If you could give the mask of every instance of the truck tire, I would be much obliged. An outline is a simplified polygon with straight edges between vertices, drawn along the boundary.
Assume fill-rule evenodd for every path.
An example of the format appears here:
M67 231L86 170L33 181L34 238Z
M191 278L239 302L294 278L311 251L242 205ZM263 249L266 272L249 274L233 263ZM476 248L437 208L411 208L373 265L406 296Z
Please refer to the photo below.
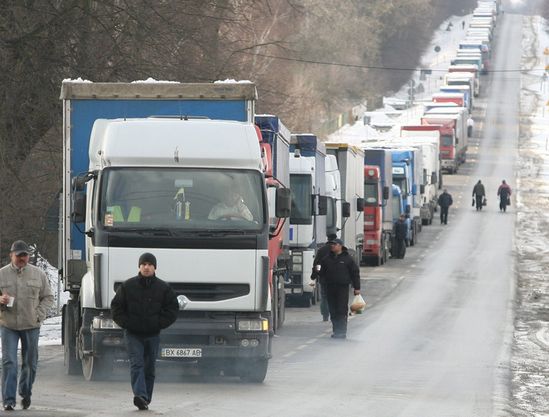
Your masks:
M101 357L97 357L92 355L86 355L82 360L82 372L86 381L101 381L109 379L113 371L114 359L113 355L110 353L104 353Z
M68 375L82 375L82 366L77 355L77 350L76 346L78 322L77 318L78 312L78 303L70 299L63 307L62 314L62 320L64 356L64 360L65 370Z
M241 368L239 376L242 381L252 383L262 383L266 376L268 368L268 359L257 359L259 360L246 362L241 364L242 368Z

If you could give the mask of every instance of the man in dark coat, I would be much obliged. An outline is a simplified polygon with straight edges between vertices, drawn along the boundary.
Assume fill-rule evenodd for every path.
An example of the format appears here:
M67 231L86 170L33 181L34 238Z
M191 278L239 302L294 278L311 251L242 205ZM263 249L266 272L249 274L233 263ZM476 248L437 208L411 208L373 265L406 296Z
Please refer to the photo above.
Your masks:
M444 189L443 193L438 197L438 204L441 208L440 219L441 217L441 224L447 224L449 207L453 204L452 196L447 192L447 189Z
M331 251L330 255L323 258L321 262L320 277L326 283L328 304L333 328L332 338L346 339L347 327L347 322L349 310L349 285L353 286L355 295L360 294L360 271L358 266L348 252L341 239L334 239L331 243Z
M500 211L506 212L506 207L510 204L511 189L509 185L507 184L505 180L503 180L501 185L499 186L497 194L500 198Z
M405 214L401 214L399 220L395 224L395 247L393 251L393 256L396 258L403 259L405 255L406 249L406 239L408 231L408 226Z
M327 256L331 253L331 241L337 238L337 235L331 234L326 237L328 237L328 241L325 245L318 249L315 258L313 262L313 270L311 274L311 280L317 280L321 290L320 311L324 321L329 321L330 316L327 298L326 285L320 277L320 264L323 258Z
M147 410L152 398L155 376L155 364L159 349L160 331L168 327L176 321L179 306L176 295L169 285L155 275L157 263L155 256L150 253L143 253L139 259L139 271L138 275L125 281L118 289L111 303L112 316L114 321L125 330L125 338L130 364L132 390L134 395L134 405L140 410Z
M484 198L485 198L485 190L484 186L479 179L477 183L474 187L472 195L475 200L476 206L476 210L478 211L482 210Z

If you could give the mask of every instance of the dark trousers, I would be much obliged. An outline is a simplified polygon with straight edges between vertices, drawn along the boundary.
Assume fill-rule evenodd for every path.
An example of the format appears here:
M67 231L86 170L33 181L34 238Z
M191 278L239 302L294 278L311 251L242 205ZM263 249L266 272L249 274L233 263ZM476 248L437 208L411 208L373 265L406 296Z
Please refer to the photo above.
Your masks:
M441 205L440 215L441 223L447 224L449 207L442 207Z
M349 310L348 303L349 305L349 285L327 285L327 297L329 310L333 328L333 333L337 335L345 335L347 331L347 322Z
M396 258L403 259L405 255L406 249L406 242L404 238L401 239L395 238L395 248L393 252L393 256Z
M159 335L153 336L144 336L138 335L125 331L125 337L127 350L130 363L131 385L134 396L140 397L151 403L155 377L155 364L159 348Z
M476 195L475 200L476 198L476 210L482 210L483 202L483 196Z
M508 199L506 196L505 198L501 197L500 198L500 211L506 211L507 203L508 203Z

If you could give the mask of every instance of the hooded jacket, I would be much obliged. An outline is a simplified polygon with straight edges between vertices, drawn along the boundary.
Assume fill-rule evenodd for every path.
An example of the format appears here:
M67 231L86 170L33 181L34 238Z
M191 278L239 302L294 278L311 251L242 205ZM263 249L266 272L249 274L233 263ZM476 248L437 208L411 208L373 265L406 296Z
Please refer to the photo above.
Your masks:
M0 269L0 289L3 294L7 294L14 297L14 302L13 307L2 306L0 312L0 325L13 330L26 330L40 327L47 315L48 310L52 307L54 300L53 294L46 276L44 272L36 266L28 264L20 270L11 263Z
M483 184L481 183L477 183L474 187L472 195L475 196L475 195L479 197L481 196L484 197L485 195L485 189Z
M179 306L176 295L169 285L154 275L150 277L144 277L139 274L121 284L116 293L111 303L112 318L119 326L131 333L146 336L158 335L162 329L167 328L176 321Z
M355 290L360 290L360 273L359 268L353 259L349 254L346 248L344 248L342 253L338 255L332 252L327 256L324 257L321 262L320 277L328 286L345 286L352 285Z

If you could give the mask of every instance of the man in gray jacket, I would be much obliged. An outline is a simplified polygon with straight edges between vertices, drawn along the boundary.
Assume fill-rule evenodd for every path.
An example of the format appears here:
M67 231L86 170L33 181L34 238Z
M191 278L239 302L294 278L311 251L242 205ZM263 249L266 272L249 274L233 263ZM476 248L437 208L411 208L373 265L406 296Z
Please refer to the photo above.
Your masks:
M53 304L53 295L47 278L44 272L35 266L28 264L30 249L25 242L18 240L12 244L10 254L11 263L0 269L0 329L2 352L2 397L4 410L9 411L14 409L16 402L17 379L18 367L17 349L19 340L21 341L21 351L22 363L18 391L22 399L21 404L23 409L28 409L31 403L32 386L35 379L38 359L38 342L41 324L46 317L47 311Z

